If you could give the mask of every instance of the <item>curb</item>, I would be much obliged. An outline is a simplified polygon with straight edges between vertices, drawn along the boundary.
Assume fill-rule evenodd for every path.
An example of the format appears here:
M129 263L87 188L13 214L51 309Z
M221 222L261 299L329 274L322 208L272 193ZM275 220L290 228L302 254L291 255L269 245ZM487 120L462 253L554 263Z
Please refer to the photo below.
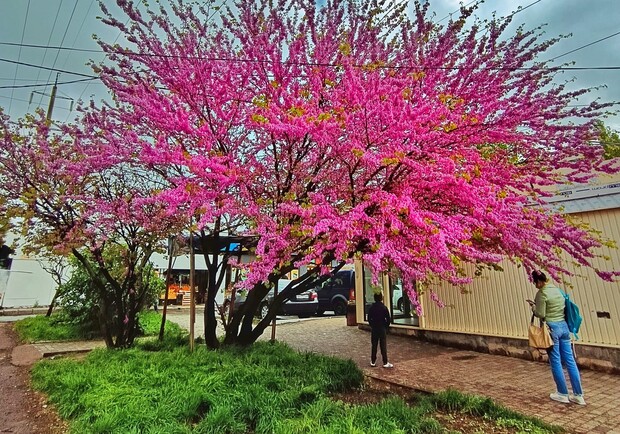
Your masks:
M40 351L43 358L53 357L55 356L71 354L81 354L90 352L95 348L93 348L89 349L69 350L61 350L53 351L55 350L47 351Z
M395 386L408 389L413 392L417 392L425 394L433 394L437 392L429 389L418 387L414 387L401 383L397 381L383 378L374 374L368 374L364 369L364 376L372 379L378 381Z
M0 309L0 316L23 316L37 314L43 314L47 313L48 307L38 307L36 308L6 308Z

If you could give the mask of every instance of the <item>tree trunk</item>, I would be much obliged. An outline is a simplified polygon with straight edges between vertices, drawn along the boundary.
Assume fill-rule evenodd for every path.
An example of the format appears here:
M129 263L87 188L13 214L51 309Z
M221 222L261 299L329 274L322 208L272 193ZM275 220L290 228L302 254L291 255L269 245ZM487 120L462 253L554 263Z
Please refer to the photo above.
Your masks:
M112 334L110 330L110 325L108 319L108 314L106 306L104 300L100 300L99 326L107 348L114 348L114 341L112 337Z
M160 327L159 336L159 341L163 341L164 335L167 312L168 300L169 294L169 290L171 283L171 275L173 252L174 254L172 247L168 253L169 256L168 261L168 265L165 282L166 287L164 296L164 300L162 312L162 319Z
M226 332L224 344L229 345L239 344L240 345L248 345L252 343L250 337L252 333L254 319L258 310L260 304L264 297L268 294L269 290L264 284L259 284L249 291L245 301L233 315Z
M218 290L216 275L217 273L217 254L214 254L214 259L208 267L208 283L205 303L204 318L205 342L208 348L215 349L219 348L220 344L216 334L217 326L217 318L215 312L215 301Z
M269 289L263 284L255 286L248 294L245 303L240 307L239 311L235 312L227 330L224 342L225 345L235 345L248 346L254 343L263 333L275 317L284 302L296 295L308 290L328 279L329 275L317 277L318 269L313 269L296 279L273 299L272 303L269 307L269 311L267 315L258 322L255 327L252 322L261 303L265 297L269 293ZM273 275L272 277L277 285L277 280L291 270L283 269ZM345 262L341 262L340 264L332 269L331 273L335 273L343 267ZM331 256L325 259L326 263L331 262Z
M133 345L137 331L136 317L141 301L141 297L136 297L135 284L135 264L128 270L126 279L120 284L109 273L99 252L91 252L94 256L96 267L83 255L74 248L73 253L84 266L98 290L100 307L100 326L103 337L108 348L124 348Z
M50 317L53 311L54 306L58 296L58 290L56 290L52 299L49 306L45 316L48 317Z

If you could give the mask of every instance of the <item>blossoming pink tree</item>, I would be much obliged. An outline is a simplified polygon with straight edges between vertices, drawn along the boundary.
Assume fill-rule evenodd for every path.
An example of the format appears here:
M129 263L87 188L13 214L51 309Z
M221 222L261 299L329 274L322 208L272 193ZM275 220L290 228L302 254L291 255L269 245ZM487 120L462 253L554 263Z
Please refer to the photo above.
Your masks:
M60 131L51 131L49 124L42 115L30 116L11 125L0 110L0 202L5 203L6 216L23 237L24 250L34 253L54 254L64 256L72 254L84 265L96 289L99 298L93 301L100 309L99 321L107 347L127 347L132 345L138 331L137 314L145 305L145 297L149 290L149 258L173 227L175 220L167 217L165 208L153 198L151 192L155 187L149 174L131 168L126 150L98 147L94 141L82 131L70 126L62 127ZM121 265L122 273L115 275L113 263ZM110 259L107 254L112 245L116 256Z
M415 3L412 11L390 1L328 1L321 6L310 0L238 1L216 9L210 1L197 5L177 0L152 12L128 1L116 1L125 16L104 9L104 21L124 33L126 47L99 42L110 60L96 69L116 100L113 106L89 109L84 121L98 132L99 146L133 150L128 155L146 170L160 175L163 185L153 194L168 205L168 215L197 218L196 228L217 236L220 218L245 221L244 234L257 237L256 261L244 266L249 271L242 285L251 290L244 307L233 316L225 342L251 343L260 335L284 300L312 285L335 265L361 257L376 275L392 269L399 270L411 299L417 300L411 282L436 277L461 285L471 279L462 272L462 264L494 265L507 256L528 268L543 267L555 276L566 271L559 257L566 251L579 263L588 267L601 240L544 207L545 185L587 181L594 171L611 171L611 163L602 161L602 150L588 143L596 133L591 124L608 106L596 103L578 107L570 104L587 90L571 91L553 81L562 71L540 60L555 40L541 42L536 30L505 34L509 19L480 22L471 16L475 9L463 9L460 17L442 27L432 22L425 6ZM296 267L320 263L277 296L270 314L256 325L251 324L257 305L277 280ZM208 296L205 311L207 342L216 342L213 308ZM602 278L611 279L613 274L597 269ZM218 288L210 286L211 300Z

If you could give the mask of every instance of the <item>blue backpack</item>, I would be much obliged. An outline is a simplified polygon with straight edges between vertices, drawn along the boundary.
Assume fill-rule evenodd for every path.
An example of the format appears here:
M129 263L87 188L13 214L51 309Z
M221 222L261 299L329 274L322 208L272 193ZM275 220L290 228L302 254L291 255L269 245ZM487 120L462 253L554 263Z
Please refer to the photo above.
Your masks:
M580 313L578 306L572 301L567 293L563 291L561 291L565 299L565 319L567 323L569 331L574 335L576 340L578 340L578 333L583 319Z

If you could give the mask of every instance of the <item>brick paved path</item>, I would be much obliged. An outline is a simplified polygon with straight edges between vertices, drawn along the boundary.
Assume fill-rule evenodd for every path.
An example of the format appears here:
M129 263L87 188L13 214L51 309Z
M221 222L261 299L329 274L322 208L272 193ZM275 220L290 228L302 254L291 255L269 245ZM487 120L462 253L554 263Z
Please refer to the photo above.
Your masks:
M553 402L547 396L555 389L549 368L547 364L450 348L418 341L402 336L388 336L388 352L390 361L395 365L394 369L374 368L369 366L370 341L369 332L353 327L346 327L344 317L332 317L318 320L288 324L277 327L277 339L287 343L298 350L324 353L333 356L350 358L360 366L367 375L425 391L437 391L452 387L463 392L485 396L526 415L538 417L549 423L558 425L577 433L620 433L620 377L587 370L581 371L585 397L588 405L584 407ZM262 337L268 339L268 333Z

